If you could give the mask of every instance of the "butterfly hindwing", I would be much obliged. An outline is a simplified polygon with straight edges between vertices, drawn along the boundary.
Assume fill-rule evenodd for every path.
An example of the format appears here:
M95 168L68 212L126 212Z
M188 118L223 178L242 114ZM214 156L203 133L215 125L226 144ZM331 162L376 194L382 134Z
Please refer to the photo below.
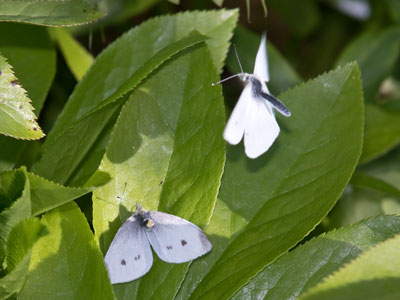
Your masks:
M116 234L109 248L105 257L105 261L108 271L110 279L112 284L126 282L134 280L142 276L150 270L153 260L151 249L144 230L140 225L137 217L133 215L125 221Z
M157 255L163 260L170 263L180 263L189 261L203 255L211 250L212 246L203 232L194 224L176 216L156 211L149 211L149 218L155 223L151 230L146 231L147 238Z
M249 105L249 112L248 121L246 125L244 137L245 153L250 158L256 158L268 150L279 134L280 129L276 121L274 113L273 113L271 104L260 97L261 98L253 98Z

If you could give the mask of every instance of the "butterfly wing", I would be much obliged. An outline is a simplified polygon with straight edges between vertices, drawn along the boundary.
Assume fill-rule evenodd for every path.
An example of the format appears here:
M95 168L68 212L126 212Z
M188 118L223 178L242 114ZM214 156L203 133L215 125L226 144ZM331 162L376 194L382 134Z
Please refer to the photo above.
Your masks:
M242 138L244 133L248 112L248 104L251 100L252 96L252 88L251 84L247 84L244 89L237 103L230 116L224 131L223 135L225 140L231 144L234 145L238 144Z
M258 78L264 82L268 82L270 80L269 71L267 52L266 43L266 33L264 32L262 36L259 48L256 57L254 69L253 74Z
M203 255L211 250L212 246L203 232L194 224L176 216L156 211L149 211L149 218L155 223L151 230L145 231L148 239L154 250L161 259L170 263L180 263L189 261Z
M142 276L148 272L152 266L153 260L151 249L143 228L142 229L137 218L133 215L125 221L116 234L105 256L105 261L111 282L113 284L132 281Z
M256 158L267 151L273 143L279 134L280 130L274 115L271 104L260 98L254 98L249 104L249 112L248 121L246 125L244 138L245 152L248 157L253 159Z

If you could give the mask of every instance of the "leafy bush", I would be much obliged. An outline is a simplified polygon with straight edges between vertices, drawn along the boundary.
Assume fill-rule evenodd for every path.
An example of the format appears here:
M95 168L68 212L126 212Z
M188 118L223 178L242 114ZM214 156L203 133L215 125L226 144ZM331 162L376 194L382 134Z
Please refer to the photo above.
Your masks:
M264 3L235 3L239 8L218 8L210 1L174 4L163 1L127 1L87 0L34 2L5 0L0 3L0 86L0 299L396 299L400 296L400 147L400 17L396 1L358 1L366 14L357 15L343 5L345 1L267 1L267 18L264 18ZM103 258L118 228L134 211L137 202L146 209L167 212L189 220L204 230L213 245L210 253L189 263L169 264L156 258L149 273L136 281L111 286ZM288 106L292 114L290 118L276 116L281 128L280 135L268 152L254 160L246 158L242 146L225 145L222 135L228 114L238 99L243 86L234 80L215 86L210 84L240 71L231 43L235 44L245 71L252 72L261 32L267 29L271 91ZM88 49L81 45L89 40Z

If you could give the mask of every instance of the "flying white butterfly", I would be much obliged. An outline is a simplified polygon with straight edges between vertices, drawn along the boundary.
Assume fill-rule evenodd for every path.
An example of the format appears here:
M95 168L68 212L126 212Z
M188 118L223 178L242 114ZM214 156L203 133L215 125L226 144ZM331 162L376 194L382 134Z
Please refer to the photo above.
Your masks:
M147 273L150 269L153 262L153 258L150 244L161 260L171 263L183 263L194 259L205 254L211 250L212 246L204 233L194 224L176 216L156 211L145 211L140 204L137 204L135 213L123 223L114 238L105 256L105 261L109 275L112 284L127 282L137 279Z
M239 143L244 135L244 140L245 152L248 157L254 159L266 152L274 142L278 135L280 130L275 118L273 108L277 110L283 115L287 117L291 115L290 111L286 107L283 103L270 94L266 84L270 79L269 75L266 45L266 34L263 33L255 61L254 74L244 73L238 57L238 61L242 72L232 76L213 84L214 85L238 76L246 85L227 123L224 133L224 139L231 144L235 145Z

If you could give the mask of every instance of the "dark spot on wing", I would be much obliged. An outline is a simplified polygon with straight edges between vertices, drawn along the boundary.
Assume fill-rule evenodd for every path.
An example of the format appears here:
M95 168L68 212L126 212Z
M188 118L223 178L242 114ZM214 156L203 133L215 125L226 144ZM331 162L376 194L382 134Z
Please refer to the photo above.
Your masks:
M12 86L14 86L18 84L18 80L14 80L10 82Z
M126 262L123 258L121 261L121 265L126 265Z
M181 240L182 247L183 246L184 246L188 243L184 240Z
M140 257L140 253L139 255L134 257L135 262L136 261L139 260L141 256Z
M37 131L37 127L33 127L33 130L36 131Z
M21 111L23 107L22 106L22 105L19 105L18 107Z
M0 69L0 77L2 75L2 71Z
M167 250L172 250L173 247L171 246L166 246Z

